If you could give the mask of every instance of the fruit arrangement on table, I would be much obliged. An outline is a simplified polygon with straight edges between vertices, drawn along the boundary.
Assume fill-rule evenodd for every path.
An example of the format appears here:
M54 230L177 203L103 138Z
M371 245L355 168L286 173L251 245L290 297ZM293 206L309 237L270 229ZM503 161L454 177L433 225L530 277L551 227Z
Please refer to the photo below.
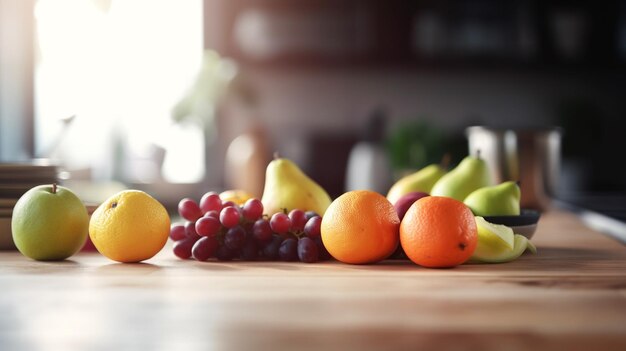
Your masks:
M89 235L98 252L118 262L138 262L149 259L162 250L169 237L173 242L173 254L181 259L194 259L198 261L263 260L298 261L309 263L332 259L351 264L368 264L391 258L405 257L419 266L435 268L452 267L466 263L500 263L515 260L526 251L537 252L527 235L515 234L514 228L504 225L499 220L521 217L519 184L510 181L493 185L486 163L478 156L468 156L455 168L448 172L441 165L430 165L397 181L385 196L369 190L350 191L332 200L326 191L290 160L276 157L267 167L265 188L261 199L254 198L243 190L230 190L220 193L209 191L198 200L184 198L179 202L178 211L184 222L171 224L169 215L162 204L145 192L130 189L114 195L98 207L90 218L82 202L68 189L54 184L35 187L22 196L15 206L12 221L13 238L20 252L36 260L62 260L78 252Z

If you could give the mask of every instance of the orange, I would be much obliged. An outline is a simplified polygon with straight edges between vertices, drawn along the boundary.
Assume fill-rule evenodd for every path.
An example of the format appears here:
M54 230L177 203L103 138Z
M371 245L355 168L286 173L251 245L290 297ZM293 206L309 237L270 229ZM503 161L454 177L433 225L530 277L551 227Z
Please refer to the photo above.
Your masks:
M139 262L151 258L163 248L168 238L170 226L170 218L164 206L158 201L146 193L138 190L126 190L113 195L98 207L92 215L89 225L89 235L94 245L99 252L110 259L121 262Z
M415 263L422 266L435 268L452 267L462 264L473 254L477 244L477 228L474 216L470 209L461 202L452 198L445 197L429 196L416 201L408 210L400 225L400 239L401 245L407 256Z
M321 225L321 235L324 246L334 258L345 263L359 264L372 263L385 259L394 252L398 245L399 218L392 204L383 195L370 191L360 190L345 193L332 202L324 214Z

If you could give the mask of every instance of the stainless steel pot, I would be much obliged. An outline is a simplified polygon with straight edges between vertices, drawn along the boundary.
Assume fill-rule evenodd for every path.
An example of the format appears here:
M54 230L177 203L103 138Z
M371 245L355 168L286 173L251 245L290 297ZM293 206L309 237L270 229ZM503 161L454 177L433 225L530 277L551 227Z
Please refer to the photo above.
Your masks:
M550 206L550 198L555 196L559 179L561 146L561 137L562 133L559 128L537 129L502 129L483 126L471 126L466 129L466 134L468 138L470 154L475 155L479 154L488 164L494 180L498 183L510 180L519 181L522 192L521 206L525 208L544 210Z

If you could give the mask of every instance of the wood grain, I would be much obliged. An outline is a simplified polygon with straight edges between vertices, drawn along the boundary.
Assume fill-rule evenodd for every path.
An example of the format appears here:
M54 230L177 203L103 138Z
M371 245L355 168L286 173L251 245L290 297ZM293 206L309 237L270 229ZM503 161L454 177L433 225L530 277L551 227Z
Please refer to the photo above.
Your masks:
M469 265L443 270L421 268L408 262L388 261L374 265L347 265L335 262L313 264L260 262L202 263L175 259L169 248L144 264L117 264L96 254L81 254L68 261L51 263L30 261L14 252L0 252L0 350L186 350L278 350L287 349L310 350L472 349L489 350L626 350L626 250L622 244L586 228L571 214L553 211L544 215L534 238L540 252L536 255L525 255L515 262L493 265Z

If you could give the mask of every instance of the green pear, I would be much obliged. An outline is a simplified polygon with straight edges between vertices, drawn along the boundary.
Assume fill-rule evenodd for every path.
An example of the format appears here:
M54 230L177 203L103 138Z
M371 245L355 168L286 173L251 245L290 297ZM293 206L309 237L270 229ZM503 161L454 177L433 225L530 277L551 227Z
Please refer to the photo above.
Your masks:
M437 164L432 164L425 167L416 172L399 179L390 189L387 195L387 199L394 205L400 197L412 192L417 192L430 193L434 184L447 172L439 165Z
M475 250L470 259L470 262L477 263L499 263L508 262L516 259L527 249L533 253L537 252L536 247L525 237L518 234L514 234L512 229L506 226L490 223L481 217L475 217L477 226L478 242Z
M276 158L268 164L266 171L266 176L262 200L265 214L271 215L277 212L288 211L295 209L299 209L303 211L313 211L322 216L331 202L331 198L323 188L305 174L296 164L289 160L284 158Z
M520 214L520 200L521 192L519 186L514 181L508 181L498 185L485 187L475 190L465 198L464 203L471 209L475 216L501 216L512 215L516 216Z
M479 157L467 156L460 162L458 166L443 176L436 182L431 191L431 196L442 196L454 198L459 201L463 201L469 194L475 190L483 187L492 185L492 179L487 165L485 161Z

